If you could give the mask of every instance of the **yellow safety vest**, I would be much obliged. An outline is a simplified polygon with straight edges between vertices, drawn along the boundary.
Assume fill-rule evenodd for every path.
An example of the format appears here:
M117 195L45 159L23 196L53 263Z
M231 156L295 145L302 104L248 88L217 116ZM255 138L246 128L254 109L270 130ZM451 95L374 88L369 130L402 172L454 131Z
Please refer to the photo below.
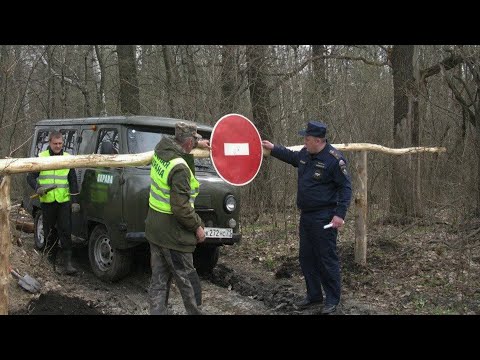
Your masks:
M176 158L169 161L165 161L154 155L152 160L150 176L152 181L150 189L149 204L150 208L156 211L168 214L172 214L170 202L170 192L171 188L168 184L168 178L169 174L174 167L179 164L184 164L189 169L190 175L190 203L193 209L194 207L195 198L199 192L199 183L194 176L191 170L183 158Z
M59 169L57 170L46 170L40 171L37 181L40 186L52 185L54 184L58 186L56 188L48 192L44 195L40 197L40 202L45 203L51 203L55 201L62 203L66 202L70 200L70 195L68 179L68 174L71 169ZM49 150L45 150L39 154L39 157L46 157L50 156ZM69 156L70 154L64 151L63 154L65 156Z

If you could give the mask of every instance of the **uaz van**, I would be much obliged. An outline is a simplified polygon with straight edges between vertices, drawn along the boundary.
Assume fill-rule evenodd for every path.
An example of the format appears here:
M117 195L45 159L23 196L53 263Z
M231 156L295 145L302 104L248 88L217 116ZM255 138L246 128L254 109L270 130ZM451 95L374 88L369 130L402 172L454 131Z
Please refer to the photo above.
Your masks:
M95 275L105 281L116 281L127 275L130 271L133 247L145 242L145 221L148 209L148 199L150 187L150 165L118 168L76 168L80 192L79 197L81 212L72 214L72 240L75 245L87 245L90 264ZM180 120L167 118L146 116L136 116L122 117L113 117L43 120L36 123L30 157L35 157L47 148L50 132L57 130L63 134L64 150L73 155L98 154L135 154L151 151L163 136L173 136L175 125ZM194 253L194 265L200 273L212 270L218 262L219 246L233 244L240 241L239 226L239 212L240 200L237 188L223 181L217 174L209 158L195 158L195 175L200 183L200 191L195 201L195 210L202 218L206 226L212 228L205 241L198 246ZM32 189L27 184L22 205L33 215L35 228L34 235L35 247L40 250L45 248L45 240L43 235L42 212L38 198L31 200ZM199 133L206 139L210 138L212 127L197 123Z

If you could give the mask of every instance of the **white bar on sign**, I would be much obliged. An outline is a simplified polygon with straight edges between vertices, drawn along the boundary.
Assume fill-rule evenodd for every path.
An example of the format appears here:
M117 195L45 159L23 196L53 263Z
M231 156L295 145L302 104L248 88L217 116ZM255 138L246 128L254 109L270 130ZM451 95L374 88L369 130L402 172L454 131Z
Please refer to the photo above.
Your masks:
M225 156L234 156L245 155L249 155L249 144L247 143L224 143L224 150Z

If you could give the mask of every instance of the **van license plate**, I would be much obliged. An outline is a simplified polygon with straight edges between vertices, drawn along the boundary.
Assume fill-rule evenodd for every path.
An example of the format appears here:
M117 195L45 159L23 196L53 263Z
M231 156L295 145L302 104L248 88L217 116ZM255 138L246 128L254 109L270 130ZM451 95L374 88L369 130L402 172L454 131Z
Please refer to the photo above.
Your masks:
M204 228L206 236L206 237L213 238L232 238L233 233L233 229L229 228L220 228L206 227Z

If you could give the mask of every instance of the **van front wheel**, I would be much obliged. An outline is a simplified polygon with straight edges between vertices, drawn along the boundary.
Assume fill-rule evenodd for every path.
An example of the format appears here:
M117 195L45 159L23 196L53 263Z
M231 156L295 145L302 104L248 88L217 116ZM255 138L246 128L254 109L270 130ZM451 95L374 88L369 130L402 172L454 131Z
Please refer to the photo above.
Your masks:
M97 225L91 233L88 246L89 260L92 270L97 277L106 282L112 282L120 280L130 272L132 261L132 253L128 250L115 249L111 244L111 240L107 230L104 225Z
M36 211L34 219L34 246L36 250L40 250L42 251L45 247L45 239L43 229L43 219L42 212L40 209Z

